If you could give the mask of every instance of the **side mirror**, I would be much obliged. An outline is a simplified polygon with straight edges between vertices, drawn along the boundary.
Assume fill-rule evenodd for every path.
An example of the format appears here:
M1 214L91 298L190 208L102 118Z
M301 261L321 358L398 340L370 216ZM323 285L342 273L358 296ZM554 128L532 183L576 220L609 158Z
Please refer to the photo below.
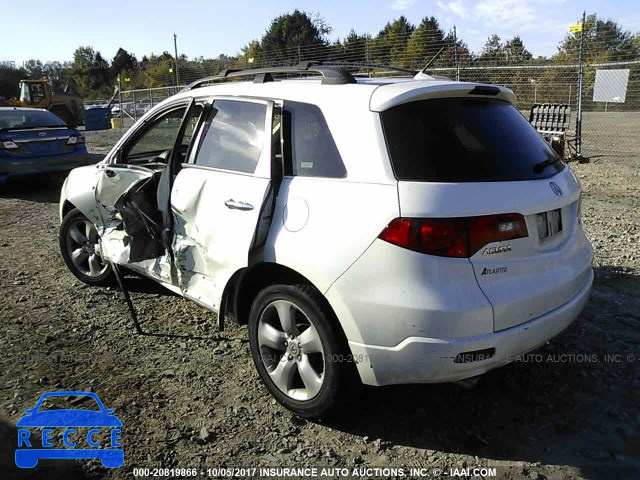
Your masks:
M115 411L115 409L104 409L104 412L107 414L113 414Z
M36 409L34 408L32 409L26 409L24 410L25 414L31 414L36 412Z

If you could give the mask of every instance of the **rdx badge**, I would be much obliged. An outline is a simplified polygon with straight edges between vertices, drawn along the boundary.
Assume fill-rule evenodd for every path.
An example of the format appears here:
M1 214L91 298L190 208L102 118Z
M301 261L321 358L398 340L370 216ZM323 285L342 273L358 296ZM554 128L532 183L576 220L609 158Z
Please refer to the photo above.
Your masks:
M506 252L511 251L511 249L510 245L499 245L501 246L492 247L488 248L483 251L483 255L488 255L502 253Z

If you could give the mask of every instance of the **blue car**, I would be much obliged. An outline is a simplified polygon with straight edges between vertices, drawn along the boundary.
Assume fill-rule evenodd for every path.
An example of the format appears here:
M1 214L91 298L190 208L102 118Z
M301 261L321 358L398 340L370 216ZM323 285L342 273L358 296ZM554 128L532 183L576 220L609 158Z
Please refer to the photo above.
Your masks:
M112 448L122 446L119 442L122 423L114 414L114 409L106 409L97 395L91 392L77 391L58 391L44 393L40 398L33 409L26 409L25 414L16 424L18 431L18 448L15 453L16 466L23 468L34 468L40 458L53 459L77 459L100 458L103 465L108 468L118 468L124 464L124 453L122 449ZM98 410L74 409L56 409L39 411L46 398L57 396L86 396L94 399L97 405ZM60 427L65 429L63 436L65 448L53 448L52 439L52 431L48 427ZM111 430L109 449L94 439L94 435L100 434L100 427ZM86 443L93 448L75 448L77 443L82 443L82 437L76 438L76 427L91 427L86 436ZM28 428L42 428L42 448L38 448L30 437L32 432ZM70 441L72 434L74 442Z
M29 108L7 107L0 107L0 183L6 182L10 178L37 174L65 172L77 167L89 164L89 156L86 147L84 138L79 131L66 125L63 120L47 110Z

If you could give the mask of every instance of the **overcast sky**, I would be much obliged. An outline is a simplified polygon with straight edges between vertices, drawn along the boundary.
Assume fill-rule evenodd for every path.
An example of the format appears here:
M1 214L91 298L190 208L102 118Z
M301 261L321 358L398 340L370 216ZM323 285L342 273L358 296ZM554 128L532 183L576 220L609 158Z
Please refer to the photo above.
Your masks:
M0 61L13 61L19 64L31 58L47 61L70 61L77 46L92 46L110 60L121 46L139 58L146 54L173 51L173 33L178 34L178 51L190 58L202 56L210 58L223 54L234 55L250 40L261 37L275 16L298 9L320 14L333 28L330 39L343 38L352 27L359 33L375 34L390 20L403 14L416 25L425 16L436 16L445 32L456 26L459 38L467 42L473 52L479 51L488 37L495 32L505 40L519 34L534 56L553 54L570 25L580 18L583 10L616 20L622 27L635 33L640 31L640 0L385 0L356 1L352 0L292 1L287 0L223 1L184 0L171 2L164 0L123 2L63 0L53 2L34 0L25 3L7 0L1 8L3 23L0 33Z

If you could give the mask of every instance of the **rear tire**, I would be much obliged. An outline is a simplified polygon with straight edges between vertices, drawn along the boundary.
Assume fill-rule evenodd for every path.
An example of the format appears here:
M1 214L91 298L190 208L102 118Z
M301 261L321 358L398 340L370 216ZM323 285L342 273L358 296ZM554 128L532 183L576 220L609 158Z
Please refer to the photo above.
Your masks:
M301 417L312 418L330 415L340 409L352 396L353 387L360 384L351 360L343 333L319 292L309 285L295 285L275 285L264 288L253 301L249 316L249 337L252 356L260 378L278 402Z
M59 231L59 243L62 256L71 273L84 283L94 286L114 286L116 280L111 265L103 260L100 252L99 241L99 236L96 228L79 210L74 208L65 215Z

